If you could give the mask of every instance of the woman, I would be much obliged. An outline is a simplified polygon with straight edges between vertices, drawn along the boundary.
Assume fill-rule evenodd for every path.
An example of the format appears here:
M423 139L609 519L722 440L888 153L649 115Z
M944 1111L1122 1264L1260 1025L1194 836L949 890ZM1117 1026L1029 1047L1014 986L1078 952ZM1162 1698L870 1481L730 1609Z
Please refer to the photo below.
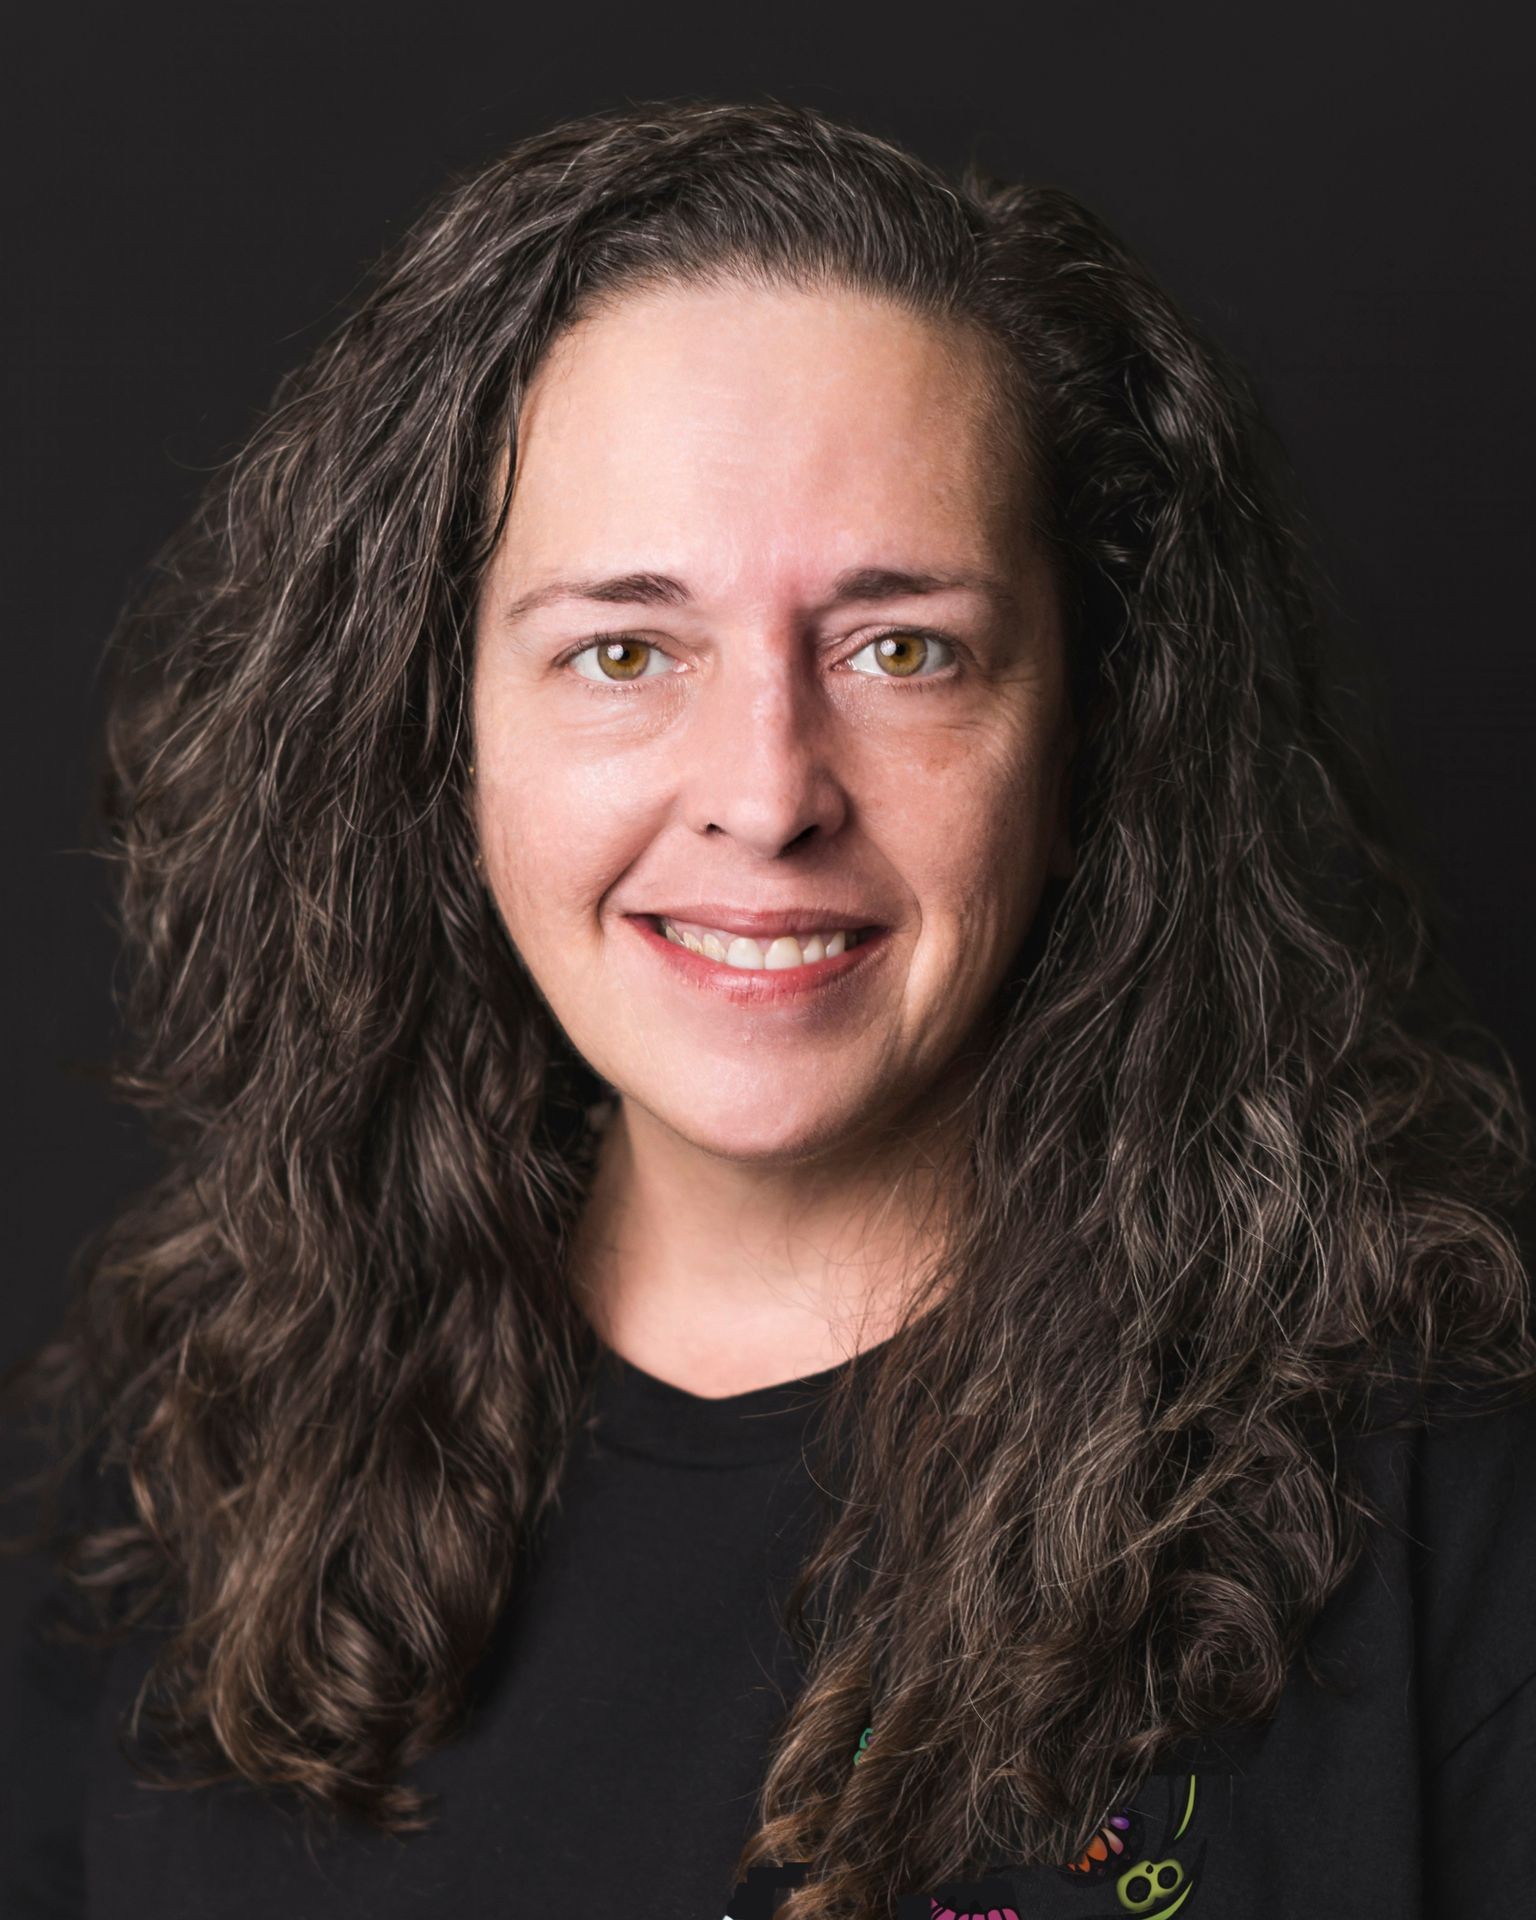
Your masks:
M799 108L681 103L596 115L526 140L424 217L168 550L123 632L104 783L134 974L119 1087L165 1126L166 1177L91 1247L72 1320L26 1378L67 1420L65 1566L14 1664L9 1913L260 1916L571 1911L676 1916L1507 1914L1526 1896L1536 1759L1534 1356L1513 1210L1528 1172L1527 1120L1505 1056L1467 1022L1320 681L1308 574L1249 389L1094 217L1064 192L942 177L886 142Z

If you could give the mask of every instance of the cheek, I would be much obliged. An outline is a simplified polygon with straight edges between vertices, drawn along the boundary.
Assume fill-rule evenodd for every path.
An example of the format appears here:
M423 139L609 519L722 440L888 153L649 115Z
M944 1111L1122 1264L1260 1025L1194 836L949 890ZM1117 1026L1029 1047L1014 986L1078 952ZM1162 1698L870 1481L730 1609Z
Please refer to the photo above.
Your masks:
M638 807L615 794L603 770L557 748L548 730L542 738L501 736L494 745L478 742L477 813L488 878L500 911L518 945L532 952L582 931L595 931L604 897L641 850L645 836Z
M540 920L563 916L573 868L579 866L583 819L579 794L559 756L543 749L537 731L511 724L493 703L483 703L477 715L475 805L480 844L497 905L519 945L533 928L535 905Z
M1020 938L1048 862L1051 828L1048 774L1038 755L1013 743L987 743L972 736L921 755L905 813L907 868L920 904L935 933L943 926L980 962L994 944Z

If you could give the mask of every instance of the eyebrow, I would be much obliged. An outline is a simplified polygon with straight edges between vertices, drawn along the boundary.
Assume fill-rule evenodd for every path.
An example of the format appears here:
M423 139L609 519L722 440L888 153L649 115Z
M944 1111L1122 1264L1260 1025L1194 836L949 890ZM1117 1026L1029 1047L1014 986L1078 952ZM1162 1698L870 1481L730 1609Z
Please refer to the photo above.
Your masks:
M875 566L849 568L837 576L820 608L965 589L983 592L1003 604L1012 604L1016 596L1003 580L983 573L915 571ZM552 602L571 599L609 604L678 606L689 603L693 597L685 584L670 576L642 571L608 577L553 582L519 597L506 608L502 618L509 624Z

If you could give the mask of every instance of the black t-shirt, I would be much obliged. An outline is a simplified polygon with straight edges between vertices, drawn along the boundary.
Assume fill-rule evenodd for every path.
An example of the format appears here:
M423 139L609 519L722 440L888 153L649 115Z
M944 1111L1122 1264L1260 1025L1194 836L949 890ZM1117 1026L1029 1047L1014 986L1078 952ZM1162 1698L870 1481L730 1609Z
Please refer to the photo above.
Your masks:
M356 1829L312 1840L290 1808L240 1785L171 1792L138 1785L116 1735L153 1648L146 1637L97 1656L28 1636L6 1654L0 1742L0 1912L9 1920L86 1915L92 1920L415 1920L423 1914L589 1915L644 1920L754 1920L793 1869L730 1886L772 1735L800 1680L777 1614L820 1514L803 1456L822 1389L839 1370L718 1400L699 1399L605 1352L589 1424L579 1434L536 1559L479 1675L465 1731L406 1776L437 1797L431 1831L399 1840ZM1356 1465L1389 1521L1314 1628L1311 1650L1347 1692L1321 1690L1296 1667L1275 1719L1191 1749L1114 1814L1078 1863L999 1871L984 1881L899 1891L902 1917L974 1912L1110 1920L1335 1919L1509 1920L1536 1912L1536 1405L1378 1434L1358 1443Z

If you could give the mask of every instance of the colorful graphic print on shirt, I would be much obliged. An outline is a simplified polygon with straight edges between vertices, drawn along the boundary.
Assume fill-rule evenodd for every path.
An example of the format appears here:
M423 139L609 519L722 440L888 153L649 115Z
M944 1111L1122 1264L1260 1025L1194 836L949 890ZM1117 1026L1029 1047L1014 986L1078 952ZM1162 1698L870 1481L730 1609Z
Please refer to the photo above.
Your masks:
M1110 1815L1077 1859L1057 1867L996 1867L979 1881L949 1882L925 1893L903 1895L897 1903L898 1920L1039 1920L1058 1915L1075 1920L1163 1920L1192 1911L1204 1870L1207 1840L1196 1832L1200 1795L1195 1771L1174 1771L1151 1776L1134 1800ZM771 1920L782 1897L805 1878L803 1864L758 1868L734 1893L726 1920ZM854 1763L866 1753L871 1730L865 1728Z

